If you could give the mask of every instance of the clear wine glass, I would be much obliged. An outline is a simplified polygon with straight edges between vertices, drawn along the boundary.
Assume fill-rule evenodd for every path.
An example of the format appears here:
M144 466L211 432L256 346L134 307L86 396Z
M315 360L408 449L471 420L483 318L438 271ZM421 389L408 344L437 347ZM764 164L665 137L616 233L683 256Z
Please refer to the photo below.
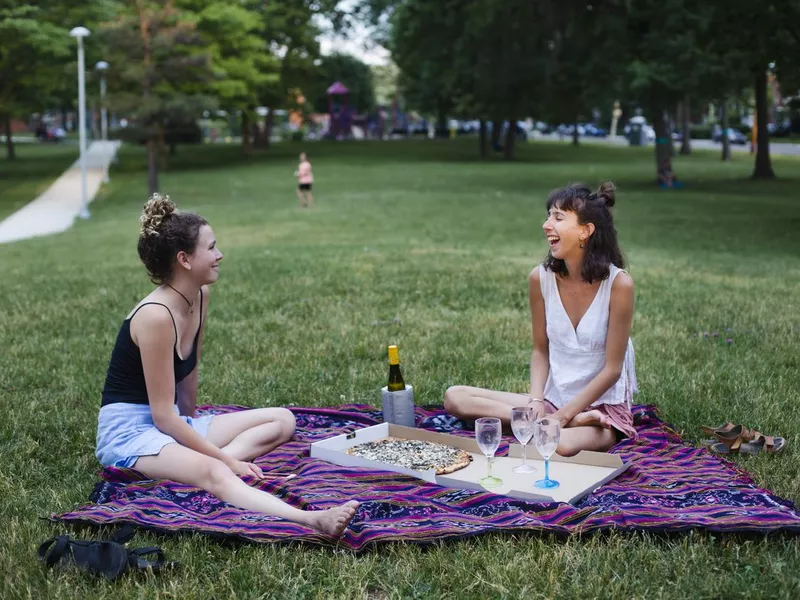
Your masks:
M535 482L534 487L548 489L559 487L559 482L549 478L549 459L556 449L560 440L561 426L558 420L550 418L545 418L537 421L534 435L537 449L545 460L545 478Z
M492 476L491 467L495 453L501 441L501 423L500 419L491 417L477 419L475 423L475 432L476 440L482 452L487 458L488 475L478 481L485 488L499 487L503 483L502 479Z
M514 407L511 412L511 428L517 440L522 446L522 464L513 468L513 472L522 474L536 472L536 468L527 462L526 448L534 433L536 418L536 414L533 407Z

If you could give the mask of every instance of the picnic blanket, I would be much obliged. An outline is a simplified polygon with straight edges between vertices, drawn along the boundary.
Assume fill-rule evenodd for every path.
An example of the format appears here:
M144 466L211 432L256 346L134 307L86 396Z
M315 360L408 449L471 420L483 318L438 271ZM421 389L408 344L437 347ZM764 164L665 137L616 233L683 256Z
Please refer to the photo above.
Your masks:
M271 477L253 484L300 508L324 509L354 498L362 503L339 544L358 552L376 543L400 540L421 543L469 536L492 531L547 532L563 535L608 530L678 532L696 528L719 532L800 532L800 514L793 503L755 485L751 477L733 463L685 443L658 415L655 407L640 405L633 408L639 441L623 440L610 450L632 464L627 471L573 506L565 503L533 503L491 493L447 488L388 471L338 466L309 457L309 443L381 422L381 412L368 405L346 405L335 408L292 408L298 420L295 439L256 461L268 475L297 474L291 479ZM308 527L234 507L199 489L165 480L144 480L142 474L130 469L106 468L90 497L90 503L51 518L56 521L102 525L128 523L159 531L195 531L217 536L230 536L258 542L304 541L329 545L329 539ZM417 427L459 435L474 435L463 422L445 413L440 407L417 408ZM225 413L244 409L236 406L201 407L199 413ZM497 454L505 454L512 439L506 437Z

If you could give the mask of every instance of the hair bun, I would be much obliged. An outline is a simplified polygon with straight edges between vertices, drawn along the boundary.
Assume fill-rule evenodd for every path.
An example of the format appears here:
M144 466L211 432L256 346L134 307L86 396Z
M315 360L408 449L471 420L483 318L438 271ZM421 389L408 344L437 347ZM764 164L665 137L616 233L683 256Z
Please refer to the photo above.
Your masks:
M141 224L140 237L144 236L159 235L159 230L164 222L176 211L176 206L170 199L168 195L162 196L155 192L148 200L143 209L140 219Z
M597 198L601 199L605 202L606 206L610 208L614 206L616 198L616 185L612 182L608 181L600 184L600 185L596 193Z

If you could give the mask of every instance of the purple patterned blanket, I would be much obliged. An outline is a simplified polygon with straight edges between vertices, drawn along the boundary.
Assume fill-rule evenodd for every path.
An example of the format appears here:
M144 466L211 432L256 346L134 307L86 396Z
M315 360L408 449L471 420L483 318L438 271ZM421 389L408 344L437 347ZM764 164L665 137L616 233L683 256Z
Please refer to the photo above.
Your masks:
M577 505L531 503L489 493L445 488L391 472L337 466L309 457L309 443L382 421L380 412L367 405L347 405L337 408L293 408L298 423L295 439L256 461L268 474L297 474L293 479L267 478L258 486L298 507L326 508L354 498L362 504L340 543L357 551L377 542L400 540L419 542L458 538L490 531L517 531L552 532L563 535L610 529L674 532L698 528L714 531L745 532L800 531L800 514L792 503L754 485L749 475L706 451L683 443L677 434L659 419L653 406L634 406L634 416L640 439L636 444L625 439L611 450L633 464L627 471L585 498ZM126 469L106 468L90 497L91 503L61 515L53 515L52 520L99 525L129 523L159 531L195 531L262 542L299 541L327 544L327 538L306 527L233 507L198 489L164 480L143 480L140 473ZM460 421L438 409L417 409L418 427L460 435L472 435ZM242 410L232 406L203 407L202 412L220 413ZM508 451L505 442L498 454Z

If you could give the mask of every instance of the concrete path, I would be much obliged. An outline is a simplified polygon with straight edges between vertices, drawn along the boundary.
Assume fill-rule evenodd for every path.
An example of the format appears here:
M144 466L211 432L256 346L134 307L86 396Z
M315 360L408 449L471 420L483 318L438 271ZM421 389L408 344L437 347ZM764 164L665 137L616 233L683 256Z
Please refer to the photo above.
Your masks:
M0 222L0 243L6 243L65 231L70 228L81 209L81 176L80 161L77 161L42 194L24 207ZM110 164L114 159L120 145L120 141L94 141L87 150L87 203L91 203L107 176Z

